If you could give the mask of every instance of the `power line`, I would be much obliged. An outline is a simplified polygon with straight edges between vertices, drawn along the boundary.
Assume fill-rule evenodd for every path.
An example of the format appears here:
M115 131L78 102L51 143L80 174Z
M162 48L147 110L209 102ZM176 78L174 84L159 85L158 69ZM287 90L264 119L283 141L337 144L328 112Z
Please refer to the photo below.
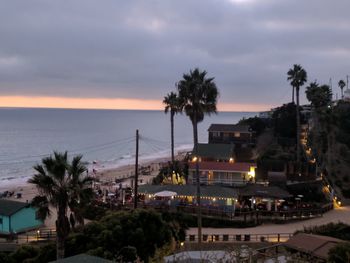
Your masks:
M115 146L119 143L123 143L123 141L129 142L129 141L134 139L134 137L128 137L126 138L120 139L105 143L96 145L93 145L85 147L72 150L70 150L66 151L70 153L70 154L74 153L79 152L90 149L94 149L99 148L105 146L111 146L109 147ZM17 163L17 161L21 160L23 161L18 163L20 163L29 162L24 159L38 158L42 157L46 157L50 156L51 152L50 154L48 153L49 154L44 154L28 156L24 156L18 157L15 159L6 159L0 160L0 162L6 161L9 162L13 161ZM0 163L1 166L4 163ZM8 163L6 164L10 164L12 163ZM93 151L94 150L90 151L93 152ZM32 162L32 160L29 161Z

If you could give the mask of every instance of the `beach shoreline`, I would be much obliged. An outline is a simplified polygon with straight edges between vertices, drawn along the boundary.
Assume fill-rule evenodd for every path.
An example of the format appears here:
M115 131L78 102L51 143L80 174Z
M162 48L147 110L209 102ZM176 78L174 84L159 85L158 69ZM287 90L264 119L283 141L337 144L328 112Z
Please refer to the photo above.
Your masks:
M102 168L93 173L91 169L88 174L96 178L101 182L103 182L130 181L134 178L135 172L135 165L131 164L113 168ZM0 193L6 191L13 192L13 195L10 197L6 197L6 199L11 200L22 202L30 202L38 193L38 192L35 186L30 184L27 182L23 182L22 184L8 185L4 186L0 185ZM159 169L164 165L171 161L171 157L163 157L154 159L141 161L139 164L139 177L145 181L142 183L150 183L155 176L159 173ZM54 211L52 211L52 216L45 221L45 227L51 228L55 226L55 220L56 216ZM177 160L183 159L185 155L185 152L179 152L176 156ZM146 168L151 172L145 176L141 173L144 168ZM20 198L18 198L17 194L20 194Z

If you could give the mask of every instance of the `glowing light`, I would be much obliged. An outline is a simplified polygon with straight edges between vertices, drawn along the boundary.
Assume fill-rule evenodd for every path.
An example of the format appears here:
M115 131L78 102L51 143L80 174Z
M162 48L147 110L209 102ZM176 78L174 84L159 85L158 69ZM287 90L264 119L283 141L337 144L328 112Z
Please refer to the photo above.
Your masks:
M231 157L229 160L229 163L234 163L234 158Z
M198 158L195 156L192 158L192 162L196 162Z
M255 167L250 167L250 172L249 170L248 174L251 178L255 178Z

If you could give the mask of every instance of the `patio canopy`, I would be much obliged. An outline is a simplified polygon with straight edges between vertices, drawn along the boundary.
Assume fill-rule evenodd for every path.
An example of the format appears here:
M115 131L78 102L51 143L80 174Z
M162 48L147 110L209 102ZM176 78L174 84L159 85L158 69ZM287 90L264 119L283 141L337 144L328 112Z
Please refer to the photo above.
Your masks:
M164 190L165 191L158 192L154 194L154 196L161 197L169 197L176 196L177 194L177 193L172 191Z
M149 194L154 195L159 192L164 191L169 191L177 193L177 196L191 196L196 197L196 185L141 185L138 190L140 194ZM238 198L238 190L233 188L221 186L211 185L213 186L207 186L203 185L201 188L201 197L226 198Z

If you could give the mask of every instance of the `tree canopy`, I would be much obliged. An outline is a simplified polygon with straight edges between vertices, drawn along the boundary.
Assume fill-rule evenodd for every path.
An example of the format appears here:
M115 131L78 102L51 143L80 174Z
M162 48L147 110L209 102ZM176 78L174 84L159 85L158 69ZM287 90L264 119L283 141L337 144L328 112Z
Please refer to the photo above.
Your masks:
M321 86L315 81L311 83L310 83L305 92L306 92L306 96L313 106L318 109L322 107L325 107L331 104L332 98L332 93L330 87L327 85L321 85Z

